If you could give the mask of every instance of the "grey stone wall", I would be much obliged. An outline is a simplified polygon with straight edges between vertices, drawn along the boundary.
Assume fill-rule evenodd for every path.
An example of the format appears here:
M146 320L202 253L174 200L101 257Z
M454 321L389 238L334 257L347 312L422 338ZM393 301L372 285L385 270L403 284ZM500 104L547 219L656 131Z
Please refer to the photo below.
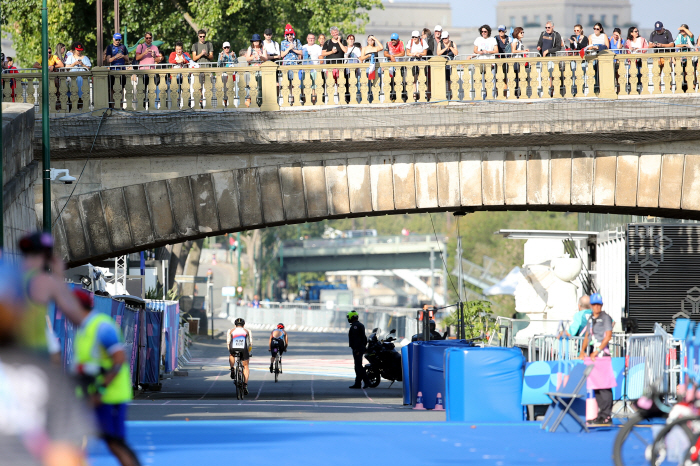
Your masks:
M37 229L37 220L35 208L35 198L33 186L39 178L40 170L37 163L33 158L33 141L35 121L34 106L30 104L24 104L2 103L3 184L3 207L4 229L3 234L5 247L4 257L16 258L16 246L20 236Z

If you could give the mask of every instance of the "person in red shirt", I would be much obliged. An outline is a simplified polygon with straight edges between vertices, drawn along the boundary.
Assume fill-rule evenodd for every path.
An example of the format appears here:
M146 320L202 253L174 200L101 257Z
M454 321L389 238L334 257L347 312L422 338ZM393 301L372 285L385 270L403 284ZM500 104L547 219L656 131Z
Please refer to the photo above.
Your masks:
M396 57L405 57L405 51L403 42L399 40L399 36L398 33L393 33L390 37L390 39L387 43L386 47L384 51L384 57L390 59L388 60L392 62L396 62ZM390 77L394 77L395 72L395 68L391 67L389 70Z
M179 41L175 43L175 51L170 54L169 59L169 63L176 65L181 65L178 67L187 67L189 63L193 60L187 53L183 51L184 46L183 43Z
M18 69L14 65L13 61L13 57L8 57L5 59L7 60L4 66L3 73L11 73L13 74L18 73ZM10 83L11 93L12 102L15 102L15 91L17 83L15 79L10 79Z

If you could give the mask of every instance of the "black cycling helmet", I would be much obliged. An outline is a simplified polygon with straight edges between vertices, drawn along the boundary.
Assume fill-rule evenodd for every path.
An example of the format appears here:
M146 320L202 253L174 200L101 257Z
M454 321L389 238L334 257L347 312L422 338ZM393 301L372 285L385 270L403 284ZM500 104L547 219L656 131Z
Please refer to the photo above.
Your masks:
M245 320L239 317L234 322L235 326L245 326Z
M35 232L21 238L18 244L20 250L24 255L37 254L43 254L50 257L53 252L54 242L51 234L43 232Z

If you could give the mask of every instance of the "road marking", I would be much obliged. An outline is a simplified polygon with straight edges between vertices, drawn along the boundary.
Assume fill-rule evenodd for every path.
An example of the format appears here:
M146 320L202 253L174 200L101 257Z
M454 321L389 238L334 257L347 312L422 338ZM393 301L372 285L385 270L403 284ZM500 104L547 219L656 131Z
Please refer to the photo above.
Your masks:
M215 379L212 383L209 388L202 396L199 400L202 400L209 392L213 387L215 383L216 383L223 372L219 372Z
M374 402L371 397L370 398L366 390L364 388L362 389L364 393L368 400L369 398L370 402L371 402L375 403Z
M255 398L255 401L257 401L260 395L266 379L267 377L267 375L264 377L259 389Z

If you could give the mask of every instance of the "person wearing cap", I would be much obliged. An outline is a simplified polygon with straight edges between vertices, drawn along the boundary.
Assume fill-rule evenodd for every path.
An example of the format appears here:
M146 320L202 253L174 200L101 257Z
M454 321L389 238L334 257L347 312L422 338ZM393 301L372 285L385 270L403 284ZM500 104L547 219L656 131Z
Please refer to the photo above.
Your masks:
M0 448L2 464L30 466L53 465L78 466L88 464L81 447L85 437L93 435L95 430L92 416L84 404L77 399L75 381L65 375L63 369L49 363L46 357L25 348L21 343L21 324L28 305L23 289L22 270L6 262L0 262Z
M399 33L392 33L389 41L387 41L385 50L384 51L384 57L392 62L396 62L396 58L400 57L404 57L406 54L403 42L399 40ZM389 75L392 79L395 74L395 68L390 66L389 71ZM400 68L402 69L402 76L404 72L404 68Z
M510 37L506 33L506 25L498 25L498 35L495 39L497 44L499 54L501 58L505 58L509 57L510 49Z
M90 60L87 56L83 55L84 49L82 43L76 43L72 54L68 56L65 63L65 67L71 72L89 71L92 65ZM76 79L78 90L78 96L81 100L83 93L83 77L79 75ZM70 98L70 90L66 93Z
M291 24L286 24L285 29L285 39L282 41L280 50L281 50L280 56L284 65L293 65L298 63L303 56L302 44L297 38L296 40L295 32Z
M655 24L655 28L652 32L650 36L649 43L649 47L655 49L664 49L674 47L674 39L670 31L666 30L662 22L658 20ZM662 50L656 50L656 52L662 52Z
M129 59L127 48L122 43L122 35L116 32L113 36L113 42L106 47L104 60L112 70L124 70Z
M406 46L406 55L410 57L409 59L412 61L424 60L428 52L428 46L427 42L423 40L419 31L417 30L413 30L411 35L411 39ZM418 82L420 71L418 66L412 66L412 72L414 80L414 98L417 102L419 98L418 87Z
M264 38L262 45L266 52L269 61L276 61L280 58L281 52L280 44L277 42L272 40L273 32L274 31L270 28L265 29L263 36Z
M23 284L22 289L25 294L26 310L23 315L19 329L19 343L25 347L42 354L47 355L47 317L49 304L54 303L66 316L72 323L79 323L82 319L80 304L65 284L63 275L65 268L63 262L53 254L53 239L49 233L35 232L21 238L17 246L22 254Z
M92 293L81 289L73 292L80 304L82 317L74 338L74 369L80 383L80 392L93 406L101 436L122 466L136 466L140 464L136 455L125 441L125 423L128 404L133 397L131 376L120 329L110 316L93 310L94 303Z
M590 304L592 309L592 313L588 320L584 332L584 340L581 347L579 358L584 359L588 355L592 363L597 357L610 357L610 351L608 345L612 337L613 322L611 317L602 310L603 302L602 297L599 293L595 293L590 296ZM592 424L610 424L613 404L613 399L612 388L605 388L603 389L594 389L595 395L599 410L597 418L588 422Z
M234 66L237 62L237 58L235 52L231 48L231 44L227 41L222 44L222 50L219 55L217 62L217 67L230 67Z
M200 64L205 63L210 63L214 56L214 49L213 45L210 41L206 40L206 31L201 28L198 32L198 42L195 42L192 46L192 58L195 62Z
M431 49L432 51L432 55L436 56L439 54L438 49L441 43L444 36L443 28L439 25L436 25L434 29L433 34L434 43Z

